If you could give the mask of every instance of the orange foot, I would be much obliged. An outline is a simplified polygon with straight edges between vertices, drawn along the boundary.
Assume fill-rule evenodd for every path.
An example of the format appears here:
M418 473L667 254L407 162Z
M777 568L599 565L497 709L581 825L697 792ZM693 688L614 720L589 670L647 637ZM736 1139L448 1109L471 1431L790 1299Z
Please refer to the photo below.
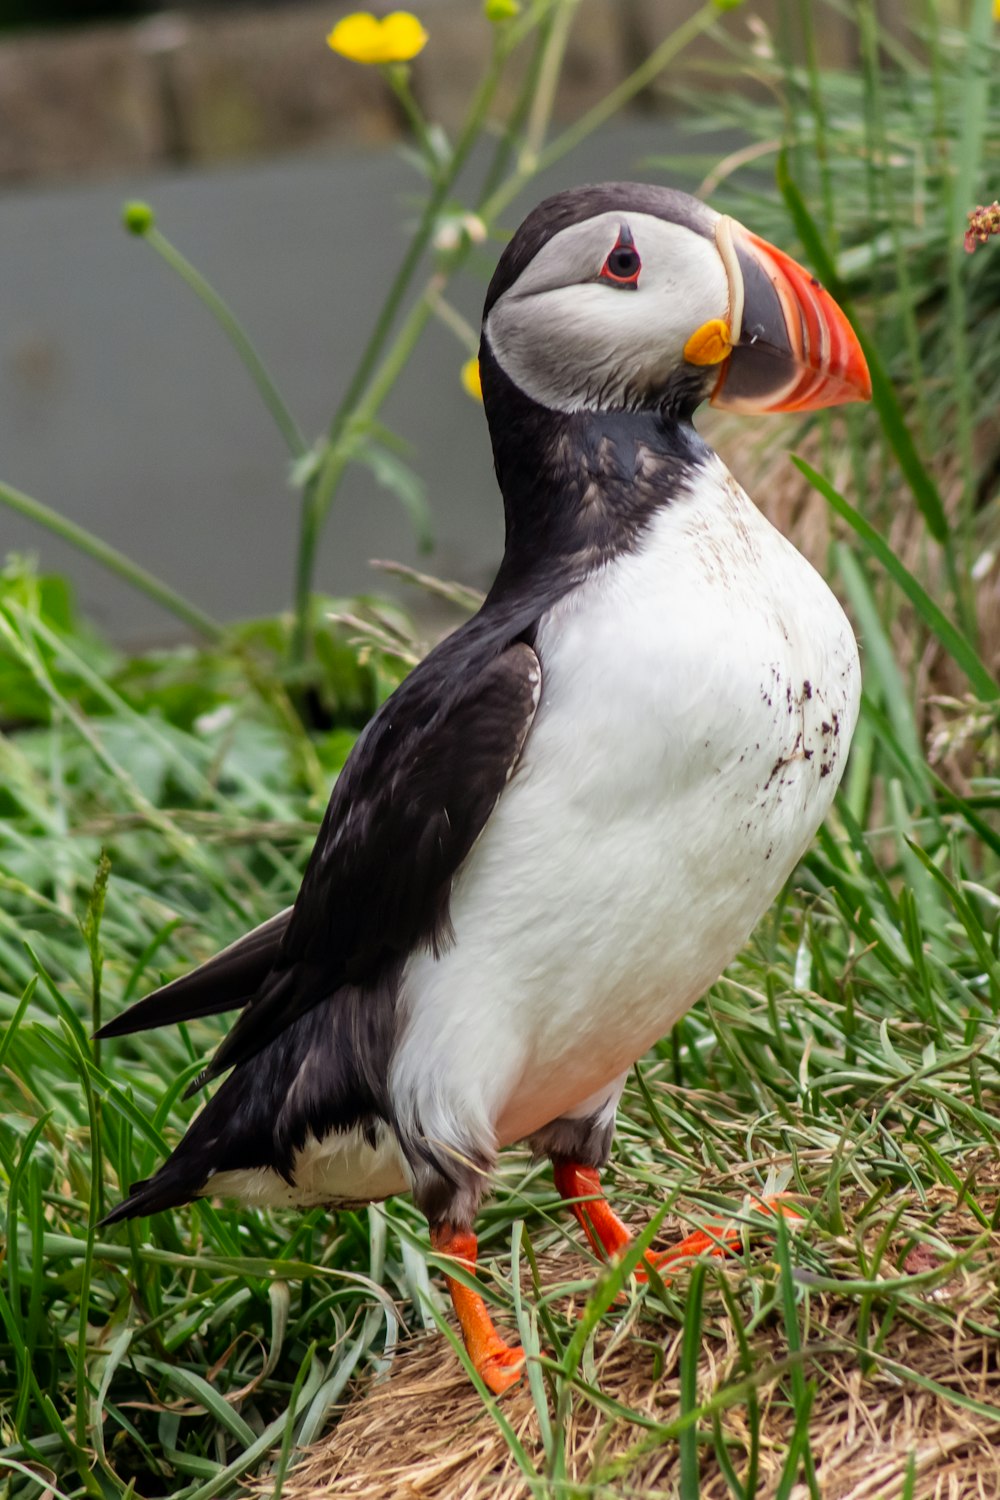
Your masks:
M525 1357L522 1347L508 1345L498 1334L482 1297L464 1283L446 1275L446 1279L465 1345L476 1371L492 1393L500 1395L519 1381L524 1371ZM456 1231L447 1225L431 1230L431 1244L434 1251L457 1259L468 1271L475 1272L477 1260L477 1239L471 1231Z
M499 1347L492 1353L480 1360L474 1361L477 1372L492 1393L500 1395L521 1380L525 1366L524 1350L518 1346L509 1346L498 1340Z
M599 1174L596 1169L565 1161L553 1163L556 1189L564 1199L588 1199L570 1205L595 1251L605 1259L614 1260L624 1252L632 1238L630 1232L610 1207L602 1191ZM662 1274L663 1269L705 1254L722 1257L740 1246L741 1234L731 1223L708 1224L666 1251L646 1253L644 1265L635 1272L638 1281L648 1280L648 1269L655 1270L668 1285L670 1278ZM758 1200L754 1205L760 1212L799 1220L802 1214L780 1194L770 1198Z

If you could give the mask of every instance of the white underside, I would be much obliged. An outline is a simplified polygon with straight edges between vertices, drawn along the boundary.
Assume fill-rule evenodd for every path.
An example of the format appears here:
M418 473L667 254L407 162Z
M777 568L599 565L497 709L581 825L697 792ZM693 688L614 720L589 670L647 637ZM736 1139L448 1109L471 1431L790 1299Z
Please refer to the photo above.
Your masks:
M717 459L710 461L693 493L661 511L637 553L619 557L554 608L542 621L536 645L543 673L542 698L518 769L455 882L450 908L455 941L440 958L420 953L409 962L401 986L401 1031L391 1069L390 1089L400 1122L419 1126L440 1149L485 1154L529 1135L556 1118L614 1108L625 1071L692 1005L740 949L796 864L830 807L856 720L861 686L857 648L849 623L827 585L784 537L770 526ZM382 1197L409 1185L394 1139L388 1133L374 1150L351 1134L308 1145L296 1163L294 1192L270 1172L213 1179L208 1191L250 1191L254 1201L315 1202Z

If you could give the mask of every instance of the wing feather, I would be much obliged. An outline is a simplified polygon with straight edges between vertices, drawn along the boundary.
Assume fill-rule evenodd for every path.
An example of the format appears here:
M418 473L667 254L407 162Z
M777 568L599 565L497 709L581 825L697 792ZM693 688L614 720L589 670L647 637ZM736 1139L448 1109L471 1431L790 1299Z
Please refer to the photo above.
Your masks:
M125 1035L203 1016L222 1013L243 1005L257 992L273 965L292 912L291 906L267 920L189 973L163 986L137 1002L102 1027L95 1035L101 1039Z
M450 941L448 906L453 878L481 833L518 762L539 701L542 671L536 654L524 640L488 641L485 652L474 636L464 652L460 631L423 662L390 698L363 732L336 784L294 907L271 919L197 969L143 999L101 1029L100 1037L117 1036L244 1005L243 1012L192 1089L257 1053L299 1017L346 986L377 986L399 970L410 952L423 946L441 948Z
M536 711L541 687L541 666L532 648L517 641L454 687L443 705L435 701L433 675L405 700L406 682L370 725L338 780L275 964L259 995L242 1013L194 1088L256 1053L297 1018L344 986L373 986L416 948L448 942L448 902L453 878L481 832L518 761Z

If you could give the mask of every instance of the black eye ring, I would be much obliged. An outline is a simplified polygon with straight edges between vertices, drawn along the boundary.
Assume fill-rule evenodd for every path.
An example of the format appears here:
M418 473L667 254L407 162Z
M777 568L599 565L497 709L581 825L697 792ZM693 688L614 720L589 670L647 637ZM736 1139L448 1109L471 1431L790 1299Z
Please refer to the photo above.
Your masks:
M601 272L599 279L621 288L636 289L641 268L641 260L628 229L623 226L615 245L607 257Z

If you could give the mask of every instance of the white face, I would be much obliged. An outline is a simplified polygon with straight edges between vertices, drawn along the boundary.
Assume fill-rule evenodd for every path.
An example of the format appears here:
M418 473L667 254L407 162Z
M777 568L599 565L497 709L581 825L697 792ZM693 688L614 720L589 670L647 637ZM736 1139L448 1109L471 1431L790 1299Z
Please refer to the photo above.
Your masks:
M498 363L515 384L538 403L562 411L629 409L645 404L685 365L683 348L692 334L710 319L729 319L730 287L722 257L712 241L680 225L641 212L609 211L561 230L547 241L517 280L495 303L486 322L486 335ZM641 265L633 286L618 284L602 275L613 250L630 236Z

